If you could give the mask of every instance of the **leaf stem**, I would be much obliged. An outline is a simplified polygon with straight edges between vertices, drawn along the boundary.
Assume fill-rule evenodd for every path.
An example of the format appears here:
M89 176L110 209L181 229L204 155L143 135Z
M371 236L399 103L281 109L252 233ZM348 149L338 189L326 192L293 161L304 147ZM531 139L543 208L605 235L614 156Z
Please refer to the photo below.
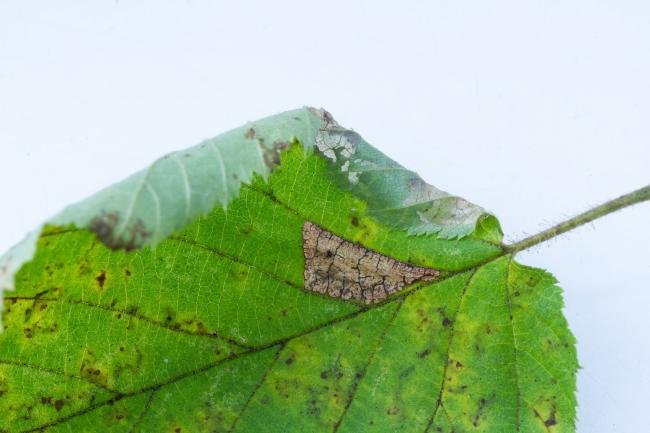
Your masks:
M644 187L604 203L576 216L558 224L535 235L526 238L513 244L505 246L505 250L509 253L516 253L529 248L592 221L623 208L645 201L650 200L650 185Z

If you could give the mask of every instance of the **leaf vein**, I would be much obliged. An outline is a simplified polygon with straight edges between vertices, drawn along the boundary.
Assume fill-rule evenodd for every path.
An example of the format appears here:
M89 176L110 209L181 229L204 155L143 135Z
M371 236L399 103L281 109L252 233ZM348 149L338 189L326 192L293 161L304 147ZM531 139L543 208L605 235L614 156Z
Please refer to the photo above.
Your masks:
M41 432L45 429L60 424L108 405L113 404L125 398L131 397L175 383L186 378L195 376L227 363L259 352L277 346L282 346L294 339L310 334L328 326L344 322L386 304L405 299L428 285L424 285L416 289L368 307L363 307L345 315L332 319L290 336L261 345L252 347L246 350L207 364L199 368L184 372L167 380L146 386L128 393L121 393L112 398L94 404L79 411L70 414L64 417L53 420L36 427L20 432L21 433L32 433ZM471 269L473 276L478 265L474 265L474 267L449 274L433 283L438 284L454 276L458 275ZM471 280L471 275L464 289L465 292ZM494 258L485 263L496 259Z
M518 342L514 327L513 311L510 290L510 279L512 263L514 257L511 255L508 262L505 288L506 304L508 308L509 322L511 331L514 362L514 367L517 399L516 402L516 432L519 433L521 430L521 401L523 397L521 389L520 379L518 347Z
M150 409L155 395L158 390L158 388L152 390L140 414L129 431L129 433L135 433L137 429L140 425Z
M280 344L273 359L265 370L262 376L249 396L244 404L244 405L237 415L227 433L232 433L235 429L237 424L252 401L254 397L265 382L271 370L273 369L286 345L284 344Z
M24 368L30 369L42 372L56 375L68 378L79 380L94 386L102 389L114 395L118 393L118 392L106 386L96 382L91 381L86 378L82 376L66 373L59 370L41 366L27 362L23 361L15 361L3 359L0 359L0 365L9 365Z
M442 406L443 395L445 390L446 377L450 359L450 352L455 332L456 321L460 310L461 310L465 295L476 273L475 268L465 284L461 293L458 307L454 313L450 330L450 335L448 339L443 370L439 394L433 410L424 430L424 433L428 432L432 426L439 408Z
M90 308L100 309L106 311L126 315L170 331L193 336L213 338L221 340L234 345L243 349L249 349L252 347L239 341L222 335L216 332L199 332L181 328L177 328L144 315L136 312L116 308L105 305L92 303L92 302L75 299L47 298L39 297L6 297L5 299L11 301L32 301L55 302L70 305L78 305Z
M364 365L360 374L353 383L346 404L342 413L334 425L333 433L337 432L343 420L347 414L356 394L359 385L366 375L367 371L386 336L390 327L391 327L399 313L404 303L405 297L401 297L395 310L385 326L373 349L369 355L367 361Z

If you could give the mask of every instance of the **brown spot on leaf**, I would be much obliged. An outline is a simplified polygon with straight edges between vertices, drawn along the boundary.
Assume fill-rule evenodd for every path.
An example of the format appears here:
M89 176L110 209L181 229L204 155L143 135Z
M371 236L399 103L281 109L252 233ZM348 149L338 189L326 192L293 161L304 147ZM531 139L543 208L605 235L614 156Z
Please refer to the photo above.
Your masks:
M97 282L100 289L100 290L104 288L105 280L106 282L106 272L103 270L102 270L99 275L97 275L95 279Z
M108 244L108 241L112 238L113 232L118 223L120 218L119 213L115 212L102 212L97 216L92 219L89 227L91 231L95 232L99 239L100 239L106 244Z
M390 415L396 415L400 411L398 407L394 406L395 407L392 407L387 410L387 414Z
M479 399L479 405L476 413L471 423L475 426L473 427L478 427L480 423L481 419L485 412L486 406L488 405L488 401L484 398Z
M59 399L54 402L54 406L57 411L57 412L61 410L64 405L64 401L61 399Z
M88 228L95 233L103 243L112 249L121 249L132 250L144 244L145 240L150 237L152 233L146 229L146 227L141 219L137 219L129 223L124 229L116 230L120 221L120 216L118 212L109 212L103 211L91 220Z
M281 152L289 147L289 142L279 141L274 142L271 148L267 148L263 146L260 140L260 147L262 147L263 151L264 162L271 171L281 162L280 157Z
M106 386L107 382L107 376L100 368L97 362L96 358L94 354L91 350L86 349L83 356L79 372L81 376L91 382L100 384Z
M547 427L549 427L553 426L557 424L556 415L556 410L554 407L548 418L544 421L544 425Z
M26 338L28 338L28 339L33 337L33 330L29 327L25 327L27 328L23 328L23 332Z
M244 135L245 138L248 139L253 139L256 137L256 133L255 129L251 127L251 128L248 129Z

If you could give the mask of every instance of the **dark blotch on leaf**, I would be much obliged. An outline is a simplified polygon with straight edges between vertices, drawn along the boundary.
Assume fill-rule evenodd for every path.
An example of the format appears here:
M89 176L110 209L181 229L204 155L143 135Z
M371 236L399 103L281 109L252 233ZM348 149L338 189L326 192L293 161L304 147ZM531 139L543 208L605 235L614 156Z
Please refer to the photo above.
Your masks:
M252 127L248 129L244 135L245 138L248 139L254 139L256 136L256 131Z
M94 232L95 232L99 239L101 239L104 243L108 245L113 236L113 232L120 219L118 212L102 212L101 214L95 217L91 220L89 229Z
M553 410L549 416L544 422L544 424L546 427L550 427L555 425L557 424L555 408Z
M138 219L132 222L123 230L116 234L115 230L120 220L119 213L103 211L91 220L88 228L96 234L103 243L112 249L119 249L132 250L144 244L146 239L150 237L152 233L147 230L142 220Z
M280 164L280 155L281 151L286 149L290 146L288 142L280 141L274 142L271 148L263 148L263 153L264 161L268 168L272 171L276 166ZM260 142L260 146L262 146L262 142Z
M106 279L106 273L103 269L98 276L94 279L96 280L98 284L100 289L103 289Z

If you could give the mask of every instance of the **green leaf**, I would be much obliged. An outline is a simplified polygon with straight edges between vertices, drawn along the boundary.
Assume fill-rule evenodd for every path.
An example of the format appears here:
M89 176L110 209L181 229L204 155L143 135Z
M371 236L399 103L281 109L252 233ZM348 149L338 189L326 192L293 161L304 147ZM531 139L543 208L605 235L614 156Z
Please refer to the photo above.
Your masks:
M433 188L338 124L323 110L301 109L258 121L157 161L151 167L60 213L29 239L4 257L6 294L0 348L0 432L394 432L574 432L576 355L573 338L562 315L562 293L549 273L520 265L502 244L498 221L480 207Z

